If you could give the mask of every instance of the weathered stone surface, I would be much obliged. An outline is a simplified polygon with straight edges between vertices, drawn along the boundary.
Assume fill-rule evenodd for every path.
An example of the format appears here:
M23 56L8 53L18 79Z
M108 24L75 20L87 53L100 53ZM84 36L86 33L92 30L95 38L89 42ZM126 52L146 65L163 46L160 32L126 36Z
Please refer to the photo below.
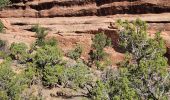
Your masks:
M61 16L62 17L64 16L68 17L77 16L92 16L96 15L99 16L103 16L119 14L138 14L157 13L161 13L170 12L170 4L169 0L11 0L12 2L12 4L10 6L6 7L6 9L2 11L0 11L0 17L57 17ZM12 13L10 12L16 12L16 14Z
M109 37L112 39L113 47L114 48L106 48L106 52L110 54L110 58L113 62L113 66L114 65L123 59L123 54L119 52L118 48L117 50L118 35L116 32L116 28L115 28L113 23L112 27L108 27L112 22L114 23L118 18L124 19L133 20L137 18L141 18L143 20L147 21L149 24L149 30L153 32L148 32L154 34L156 29L157 30L162 30L162 36L166 42L168 50L170 51L170 31L168 27L170 26L170 22L169 24L170 18L170 14L166 13L167 14L161 14L161 16L158 14L154 14L134 15L121 15L101 17L96 16L72 17L65 17L45 18L2 18L2 20L7 20L9 24L8 23L7 27L10 26L13 28L8 28L6 31L7 34L0 34L0 38L7 40L9 43L16 42L23 42L29 45L36 40L34 35L35 33L27 31L33 26L33 25L38 23L39 24L43 27L49 29L47 38L51 37L55 37L58 41L59 45L62 49L64 53L66 53L70 50L74 48L76 44L81 44L83 47L83 53L81 58L86 62L89 58L88 52L89 53L91 49L92 40L91 40L94 35L98 33L103 32ZM168 51L166 56L170 58L170 54ZM13 31L12 29L18 29L17 31Z
M1 34L1 38L9 41L9 44L13 42L23 42L28 44L28 45L35 41L35 37L33 32L28 31L32 25L39 23L40 25L49 29L49 34L47 38L54 36L59 41L59 45L65 53L66 53L77 44L82 44L84 49L83 54L81 58L88 61L89 56L88 54L91 48L92 43L91 39L96 33L104 32L107 36L111 38L114 48L106 48L106 52L108 52L114 65L118 62L123 59L123 54L116 50L117 49L118 35L115 30L108 27L110 23L114 23L117 19L121 19L134 20L137 18L141 18L149 23L149 30L158 30L163 31L162 37L166 40L167 50L167 57L170 59L170 28L170 4L169 0L11 0L12 4L0 11L0 17L5 25L7 34Z

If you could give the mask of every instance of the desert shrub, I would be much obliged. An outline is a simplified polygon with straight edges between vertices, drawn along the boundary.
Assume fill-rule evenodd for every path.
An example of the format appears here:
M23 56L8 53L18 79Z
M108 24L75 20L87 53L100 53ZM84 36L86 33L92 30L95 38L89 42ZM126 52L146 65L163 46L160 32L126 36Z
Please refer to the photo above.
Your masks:
M24 78L28 79L26 81L26 83L29 85L36 83L36 82L38 78L39 73L37 69L35 64L30 62L31 63L27 63L26 65L27 67L23 72L24 76L23 74Z
M0 73L0 82L1 82L0 86L0 90L3 89L1 90L6 90L8 87L9 82L10 82L15 74L14 73L10 67L11 62L9 61L4 61L4 62L0 64L0 70L1 68Z
M2 40L0 40L0 57L2 57L2 58L6 56L7 51L6 46L6 41Z
M96 85L93 87L89 93L90 97L94 100L109 100L110 99L108 95L109 95L108 92L107 85L106 87L107 84L99 80L97 82L96 80Z
M138 19L132 22L124 21L118 21L120 32L120 36L119 40L120 46L126 53L127 51L126 55L125 60L118 65L119 66L116 75L114 70L109 72L114 74L106 74L104 78L100 79L100 85L98 82L93 88L92 86L91 96L94 100L99 99L97 100L102 100L106 98L106 100L110 99L111 100L142 100L140 99L149 100L168 100L167 93L169 93L169 82L169 74L167 64L167 59L163 56L166 52L165 44L163 40L160 36L160 34L158 31L155 35L155 38L151 38L147 37L147 30L146 23Z
M98 33L100 34L96 34L94 38L92 40L93 44L92 42L92 46L93 50L90 51L90 61L91 59L90 63L93 64L94 64L98 67L96 68L103 70L105 66L101 66L102 63L106 63L107 62L107 58L108 54L104 51L104 48L107 46L111 46L111 39L107 37L104 33Z
M43 82L45 86L53 87L57 84L60 84L60 79L62 76L64 72L64 67L60 65L50 66L48 65L47 64L43 70Z
M7 56L6 52L2 51L0 51L0 58L3 59L7 57L8 55Z
M33 26L32 26L30 30L33 32L37 32L40 26L41 25L37 24Z
M98 33L100 34L96 34L94 38L91 40L93 41L92 46L94 50L93 50L91 54L91 58L93 61L96 60L101 61L99 60L105 59L103 58L107 55L106 54L103 49L107 46L110 46L111 44L111 39L110 38L106 38L108 37L103 33Z
M109 94L110 98L114 100L114 99L116 100L120 100L124 99L131 100L135 99L136 100L140 100L139 97L141 96L138 96L136 91L135 89L131 87L131 83L129 79L128 78L128 71L125 69L120 69L119 71L119 75L118 75L114 77L110 77L107 82L109 83L107 83L109 87Z
M13 86L15 83L16 85L16 80L13 84L13 82L15 78L15 74L12 70L10 66L10 61L6 60L1 64L0 65L0 69L1 67L0 74L0 83L1 81L0 89L1 93L3 93L1 98L6 98L10 99L17 100L16 97L16 95L19 95L19 93L20 92L16 91L15 90L20 89L21 84L17 84L15 87L15 88ZM16 78L17 81L20 81L18 80L20 79ZM12 88L14 88L14 91L13 89L11 91L11 87ZM12 94L11 94L12 92L16 92Z
M4 25L0 19L0 33L2 33L4 29Z
M118 66L120 66L120 73L126 73L126 80L128 84L127 83L128 88L131 88L134 92L135 93L132 93L137 95L138 99L149 99L153 100L158 99L165 99L166 97L167 89L164 88L167 87L165 83L168 81L168 77L169 75L167 69L168 63L167 65L167 60L164 56L165 52L166 54L166 49L165 44L163 40L160 36L160 32L155 33L155 38L151 38L147 37L147 27L146 22L143 21L139 19L137 19L131 23L127 21L124 22L120 21L118 23L120 27L120 45L125 51L129 53L126 60ZM125 76L119 76L124 79L125 77ZM125 72L121 72L121 70L127 71ZM120 92L121 91L123 90L119 88Z
M34 61L37 63L40 68L44 68L46 66L44 65L51 64L49 65L54 65L60 62L62 57L62 53L60 49L56 46L55 46L46 45L42 47L37 49L36 53L34 57Z
M98 70L99 70L103 71L107 66L111 65L111 61L109 57L107 58L106 58L102 61L96 61L94 62Z
M0 100L9 100L8 96L6 92L7 91L4 91L0 90Z
M37 49L47 45L52 46L58 46L58 42L56 38L54 37L50 38L44 40L44 44L40 46L41 45L37 46L37 43L32 43L30 47L29 53L32 53L37 50Z
M21 100L24 90L30 86L33 82L34 78L37 77L36 68L30 63L28 64L29 66L18 74L17 74L14 76L13 77L11 81L9 82L7 91L8 95L8 97L12 99L13 100Z
M82 51L82 47L79 45L77 45L74 50L69 51L67 55L69 57L72 59L77 60L79 58L80 58L81 55L83 50Z
M23 78L24 77L20 75L16 75L11 81L9 84L8 90L8 94L11 99L15 100L19 100L21 97L21 95L20 95L22 92L27 86L26 81L25 80L27 79Z
M31 78L33 75L32 76L32 71L30 71L30 69L26 71L25 70L22 72L18 74L16 74L12 71L11 64L11 60L9 59L10 60L6 60L2 63L0 65L1 70L0 71L0 98L4 98L1 100L7 100L6 98L10 99L11 100L20 100L21 98L21 94L26 87L28 87L29 83L31 82Z
M56 46L58 45L58 42L56 38L54 37L50 38L45 40L45 45Z
M2 40L0 40L0 48L4 47L6 45L6 41Z
M67 87L74 89L82 88L86 87L87 84L92 82L92 79L91 72L88 67L81 62L78 62L78 64L72 67L70 67L66 69L65 68L65 72L62 79L66 79L64 80L62 80L66 88Z
M26 44L22 43L12 43L10 49L11 57L14 59L18 60L22 62L26 61L28 56L27 52L27 48L28 48Z
M91 82L91 79L90 74L91 74L87 66L84 65L79 63L75 66L70 67L66 67L62 65L60 65L58 64L54 66L48 65L47 64L43 70L43 82L45 86L53 87L57 85L58 85L69 88L74 89L82 88L86 86L86 84Z
M10 0L1 0L0 3L0 8L2 8L9 4L10 2Z
M34 26L30 29L34 32L36 32L36 39L37 37L36 44L39 46L43 46L45 43L45 38L47 34L47 29L45 29L45 28L40 26L40 24L39 26L38 24Z
M136 99L134 100L139 100L138 96L136 92L137 91L128 85L130 85L130 81L128 79L127 70L121 70L119 71L111 69L107 69L109 70L105 70L100 79L97 81L96 82L95 86L92 87L88 94L93 100L125 100L123 99L127 100L131 100Z

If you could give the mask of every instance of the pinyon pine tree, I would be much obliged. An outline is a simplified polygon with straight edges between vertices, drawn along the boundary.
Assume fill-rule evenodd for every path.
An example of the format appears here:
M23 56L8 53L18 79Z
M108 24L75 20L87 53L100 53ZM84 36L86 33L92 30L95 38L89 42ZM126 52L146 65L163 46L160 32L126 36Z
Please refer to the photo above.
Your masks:
M156 33L154 38L148 37L147 34L147 26L145 22L138 19L136 20L132 22L124 21L119 20L117 23L118 24L120 33L119 34L119 42L120 46L125 53L126 51L126 56L124 61L120 63L117 71L109 71L109 74L107 73L104 78L101 79L100 84L95 84L97 85L93 87L91 93L90 91L91 97L95 100L168 100L168 94L170 85L168 67L166 56L165 58L164 55L166 53L166 49L165 44L163 40L160 36L160 32Z
M147 26L145 22L140 20L141 19L137 19L136 21L131 22L131 23L127 21L123 22L119 19L118 23L120 30L120 45L128 54L127 60L124 63L120 64L120 70L128 70L123 74L127 73L126 74L127 79L130 83L126 85L131 88L135 91L138 96L138 98L148 100L162 100L167 99L167 97L166 93L167 93L169 89L168 85L169 77L168 79L169 75L167 68L168 66L166 57L164 57L165 52L166 54L166 49L164 41L160 36L160 32L156 33L154 38L149 38L147 35ZM118 90L121 91L121 90L122 89Z

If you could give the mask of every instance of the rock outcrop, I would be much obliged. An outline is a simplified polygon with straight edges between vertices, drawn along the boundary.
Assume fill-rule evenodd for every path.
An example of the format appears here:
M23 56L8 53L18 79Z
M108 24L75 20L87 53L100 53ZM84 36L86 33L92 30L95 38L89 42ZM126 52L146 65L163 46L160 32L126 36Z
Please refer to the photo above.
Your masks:
M72 48L77 44L81 44L84 46L84 50L83 59L87 60L89 51L91 47L91 38L97 33L101 32L105 32L107 36L112 38L114 47L116 45L118 36L113 29L108 28L109 24L113 22L113 23L118 19L122 19L133 20L137 18L140 18L145 21L149 22L149 31L153 31L158 30L162 31L167 34L162 34L162 36L166 41L167 49L168 51L166 56L168 57L170 62L170 19L170 4L169 0L10 0L12 4L0 10L0 17L5 25L8 34L1 34L1 38L9 41L9 44L13 42L23 42L28 44L28 45L35 41L34 33L29 31L32 25L39 24L49 29L49 33L48 37L52 37L52 36L56 37L59 42L59 44L65 53L71 48ZM114 48L109 48L105 50L109 53L109 54L114 62L113 65L114 65L118 62L123 59L123 55Z
M47 17L61 17L84 16L104 16L118 14L138 14L157 13L161 13L170 12L170 4L169 0L11 0L12 4L0 11L0 17Z

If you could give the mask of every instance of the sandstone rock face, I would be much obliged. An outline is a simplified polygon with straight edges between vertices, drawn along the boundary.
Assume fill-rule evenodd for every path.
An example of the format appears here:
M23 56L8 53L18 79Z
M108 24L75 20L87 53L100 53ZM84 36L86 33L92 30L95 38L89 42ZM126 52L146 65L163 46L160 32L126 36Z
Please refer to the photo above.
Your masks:
M115 34L115 30L108 27L110 23L114 23L118 19L122 19L133 20L137 18L141 18L143 20L148 22L150 31L154 30L159 30L164 32L167 34L162 34L162 36L166 41L167 48L168 52L166 53L170 63L170 4L170 0L11 0L12 4L8 6L0 11L0 17L4 24L7 30L7 34L1 34L0 38L7 40L9 44L13 42L23 42L27 44L31 44L35 39L34 33L28 31L32 25L39 23L41 25L49 29L49 33L48 37L56 37L59 42L59 45L65 53L66 53L77 44L82 44L84 51L82 58L86 61L89 57L88 53L91 48L92 43L91 38L97 33L103 32L109 37L111 37L114 46L118 45L117 44L118 35ZM107 48L106 50L109 54L112 61L113 61L113 65L120 61L124 58L122 53L118 52L115 48Z
M159 13L170 12L170 4L169 0L11 0L12 4L4 9L5 10L0 11L0 17L59 17L64 16L68 17L77 16L95 16L93 15L100 16L104 16L118 14L138 14L155 13Z
M147 32L152 34L153 36L156 31L154 30L163 30L165 31L161 34L165 41L166 40L167 47L168 49L167 56L170 60L170 31L168 27L170 26L170 23L168 23L170 20L170 14L161 14L161 16L158 14L147 14L143 15L129 15L123 16L125 15L111 16L112 17L107 16L97 17L99 16L73 17L66 17L44 18L1 18L7 29L5 34L0 34L0 39L4 39L4 40L8 41L9 44L13 42L23 42L27 44L28 45L32 44L35 40L35 33L33 32L29 32L30 28L37 23L44 27L48 29L48 34L47 38L51 37L55 37L58 40L60 48L62 49L64 53L66 53L70 50L74 48L76 44L81 44L83 47L83 53L81 58L85 61L89 60L89 55L88 55L91 49L92 40L91 40L94 35L98 33L103 32L109 37L113 40L112 41L114 47L112 48L106 48L106 52L110 55L110 58L113 62L113 66L117 65L116 64L124 59L124 55L117 49L118 36L114 27L109 27L109 25L112 21L114 23L117 19L121 18L122 19L133 20L137 18L141 18L143 20L147 21L149 25L148 24L150 32ZM164 22L166 23L161 23Z

